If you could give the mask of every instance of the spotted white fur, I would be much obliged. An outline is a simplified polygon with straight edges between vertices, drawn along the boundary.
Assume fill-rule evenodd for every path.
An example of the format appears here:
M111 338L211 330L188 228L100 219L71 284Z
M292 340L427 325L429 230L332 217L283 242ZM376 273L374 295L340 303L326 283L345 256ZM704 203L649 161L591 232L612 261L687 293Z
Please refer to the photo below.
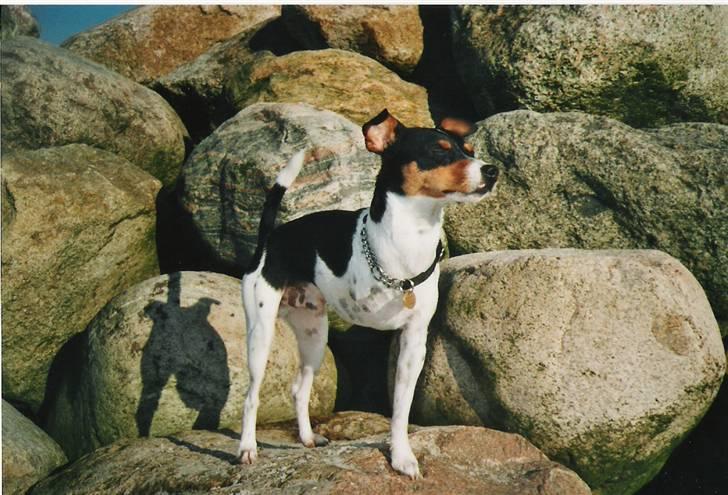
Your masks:
M343 319L362 326L383 330L401 329L399 354L396 368L391 427L391 464L394 469L414 479L421 477L418 463L408 441L407 424L416 382L424 362L428 325L437 307L439 266L428 279L415 287L416 305L411 310L404 306L401 291L386 287L374 278L362 248L361 231L366 217L369 243L383 271L396 279L408 279L422 272L432 265L441 233L444 206L452 201L480 200L488 194L468 195L453 192L441 198L405 196L389 192L386 196L386 207L382 218L377 223L371 220L369 208L360 213L352 240L352 254L345 272L340 276L335 275L321 258L316 258L314 270L314 284L277 291L261 274L266 257L264 252L258 267L243 278L242 286L248 332L248 361L250 369L250 383L245 405L239 454L242 463L251 463L256 459L255 420L259 401L258 396L277 316L285 318L294 330L298 341L301 364L293 389L300 439L305 446L322 445L326 440L313 434L308 415L308 404L314 375L320 366L327 340L327 321L324 305L329 303ZM278 178L279 185L291 184L289 172L298 167L296 159ZM470 171L468 176L473 190L478 188L482 179ZM473 158L468 169L480 171L483 163Z

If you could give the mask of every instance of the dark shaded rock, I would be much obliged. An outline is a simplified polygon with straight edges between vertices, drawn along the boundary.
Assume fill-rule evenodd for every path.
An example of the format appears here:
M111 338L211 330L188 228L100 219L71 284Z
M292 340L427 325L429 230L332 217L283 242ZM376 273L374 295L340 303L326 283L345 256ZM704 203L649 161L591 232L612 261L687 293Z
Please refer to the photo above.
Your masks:
M50 398L45 427L73 459L122 438L142 436L161 436L191 429L239 428L248 381L245 321L238 279L215 273L182 272L156 277L138 284L111 300L89 325L74 349L68 349L54 365L59 377L56 394ZM259 424L295 418L290 388L298 368L297 345L292 331L280 321L276 334L260 396ZM314 381L310 407L313 415L329 414L333 409L336 392L336 370L331 354L327 352L321 369Z
M34 484L48 475L51 471L67 462L66 456L58 445L44 432L31 421L18 412L15 408L3 400L2 405L2 491L7 495L24 494Z
M292 5L283 8L283 19L289 32L305 49L316 49L331 48L353 51L374 59L398 73L410 74L419 62L423 49L423 28L416 5Z
M168 184L176 178L185 155L185 142L187 132L176 114L158 94L107 69L63 49L29 38L22 38L2 42L1 51L2 86L0 90L3 108L2 131L3 150L33 149L77 143L87 144L116 153Z
M0 8L0 39L4 41L20 36L38 37L40 33L38 22L26 6L16 5L2 5Z
M728 34L725 29L728 19L728 10L720 6L641 5L533 6L470 6L453 7L453 47L461 76L482 117L517 108L546 112L577 110L608 116L637 127L657 126L679 121L706 121L728 123Z
M508 249L567 247L593 249L620 248L645 248L665 251L683 262L704 287L719 323L725 328L728 315L728 235L728 127L717 124L678 124L646 131L636 130L614 120L578 113L540 114L524 110L496 115L480 123L478 132L470 138L479 156L502 167L497 195L489 201L474 205L457 205L446 210L445 228L452 254Z
M155 218L154 202L161 183L148 174L117 155L83 145L70 145L62 147L12 153L3 150L2 168L3 172L2 301L3 311L2 358L3 396L37 411L44 396L48 371L55 354L71 336L82 331L95 314L116 294L141 280L158 273L154 236Z
M444 5L420 5L419 9L424 31L423 35L424 47L420 61L411 76L408 80L426 88L428 97L428 104L434 121L438 123L445 117L455 117L474 122L480 119L464 85L458 74L452 50L452 37L450 25L450 6Z
M640 490L639 495L661 495L672 494L677 495L694 492L711 493L719 494L728 483L728 471L722 468L728 464L728 449L716 449L716 445L728 445L728 424L725 420L728 415L728 381L724 380L717 397L700 423L674 451L661 471L650 483Z
M726 359L718 328L702 288L679 261L657 251L551 250L507 251L454 257L442 264L439 311L431 324L427 358L413 402L413 420L419 424L460 424L483 425L522 434L551 457L577 472L597 494L626 495L634 493L660 470L674 448L700 420L715 397L725 372Z
M336 410L356 410L391 415L390 400L387 389L387 366L392 339L398 337L398 332L377 330L355 326L345 331L331 331L329 337L329 344L347 380L338 390Z
M237 435L203 431L183 433L171 437L119 442L94 452L34 487L32 494L105 492L110 493L241 493L258 494L281 493L406 493L438 494L445 493L489 493L503 495L585 495L591 493L585 483L572 472L551 461L520 436L474 427L454 426L422 429L410 435L413 449L423 467L424 479L413 481L391 470L387 454L386 435L369 436L357 440L334 442L324 448L308 449L293 444L288 429L261 429L258 434L261 449L258 461L250 466L234 465Z
M193 60L208 50L216 43L226 40L246 31L253 32L280 15L280 6L268 5L250 5L246 6L226 5L154 5L139 7L89 30L75 35L61 45L77 54L101 64L137 82L146 84Z
M184 64L150 84L152 88L165 98L181 117L196 144L213 132L217 127L240 111L244 107L236 99L234 88L241 69L251 64L260 57L271 56L266 52L262 54L256 54L249 48L253 33L246 31L224 42L218 43L203 54L188 63Z

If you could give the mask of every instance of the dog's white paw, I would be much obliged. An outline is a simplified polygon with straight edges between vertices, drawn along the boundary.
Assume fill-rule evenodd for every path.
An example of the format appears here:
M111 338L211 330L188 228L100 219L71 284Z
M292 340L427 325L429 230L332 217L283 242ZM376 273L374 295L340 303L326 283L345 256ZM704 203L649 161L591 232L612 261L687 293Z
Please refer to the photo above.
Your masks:
M238 455L239 463L248 465L252 464L256 461L257 457L257 447L253 447L252 449L241 446L238 451Z
M307 448L321 447L325 446L329 444L329 440L325 437L321 435L313 433L310 437L305 438L301 437L300 439L304 446L309 447Z
M418 462L411 450L407 452L397 452L399 453L392 452L392 467L397 471L407 476L413 480L421 479L422 477L420 473Z

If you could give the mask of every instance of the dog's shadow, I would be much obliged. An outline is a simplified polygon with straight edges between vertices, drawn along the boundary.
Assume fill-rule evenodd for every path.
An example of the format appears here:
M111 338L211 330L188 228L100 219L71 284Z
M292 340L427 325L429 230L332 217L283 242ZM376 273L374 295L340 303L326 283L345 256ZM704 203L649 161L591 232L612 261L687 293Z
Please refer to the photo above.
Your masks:
M144 314L153 321L149 337L143 348L140 366L143 387L135 415L139 436L149 436L154 416L158 409L162 392L172 377L176 378L176 389L182 402L188 407L199 412L192 428L213 430L219 427L221 413L229 395L230 381L225 344L208 320L212 306L221 302L210 298L201 298L190 307L182 307L180 303L180 291L181 273L172 273L168 277L166 302L153 301L144 308ZM164 289L162 284L157 290Z

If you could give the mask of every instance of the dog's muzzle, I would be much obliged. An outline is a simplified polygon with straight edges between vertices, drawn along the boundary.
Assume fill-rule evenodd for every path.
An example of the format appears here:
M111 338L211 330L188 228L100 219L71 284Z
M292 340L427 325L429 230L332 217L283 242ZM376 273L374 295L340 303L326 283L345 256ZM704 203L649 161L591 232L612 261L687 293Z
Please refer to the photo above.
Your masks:
M499 170L496 166L490 165L485 165L480 168L481 176L481 181L477 188L475 192L479 194L484 194L490 192L496 184L499 174Z

